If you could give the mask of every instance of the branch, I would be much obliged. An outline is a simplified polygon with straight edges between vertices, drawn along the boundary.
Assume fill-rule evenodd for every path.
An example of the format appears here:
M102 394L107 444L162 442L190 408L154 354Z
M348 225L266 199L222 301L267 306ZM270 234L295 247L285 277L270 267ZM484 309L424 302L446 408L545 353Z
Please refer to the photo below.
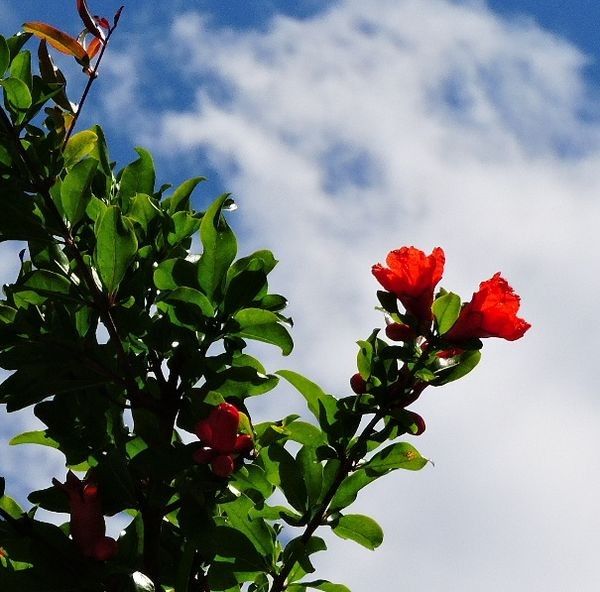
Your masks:
M358 458L353 457L361 448L373 431L378 422L382 419L385 414L384 410L380 409L377 412L361 433L355 443L344 452L341 458L341 464L332 483L318 509L311 520L307 524L303 533L300 539L303 547L306 545L318 527L322 525L327 513L328 508L335 494L343 481L353 469ZM300 552L301 545L296 552L292 552L284 564L279 572L274 578L269 592L283 592L287 587L286 580L297 560Z

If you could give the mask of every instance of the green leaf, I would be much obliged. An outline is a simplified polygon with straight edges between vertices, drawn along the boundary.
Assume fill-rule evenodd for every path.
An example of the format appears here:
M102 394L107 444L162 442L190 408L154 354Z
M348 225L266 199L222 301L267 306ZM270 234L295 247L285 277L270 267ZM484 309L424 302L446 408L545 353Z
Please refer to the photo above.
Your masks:
M299 580L308 573L312 573L316 570L309 557L315 553L326 550L327 548L325 541L319 537L315 536L311 536L307 542L303 542L302 537L295 538L288 542L283 552L283 561L288 562L293 558L295 561L288 577L288 582L293 582Z
M130 208L127 214L129 218L134 220L139 223L143 230L147 232L150 224L154 218L161 215L161 211L160 209L151 196L141 193L137 193L132 199L130 203Z
M324 592L350 592L350 589L341 584L334 583L321 579L308 582L300 582L292 584L286 588L286 592L303 592L308 589L313 589L320 590Z
M280 324L280 319L274 312L253 308L248 308L237 312L232 319L240 326L232 333L241 337L260 341L280 347L283 355L289 355L293 348L293 341L287 329Z
M373 353L373 345L367 341L358 341L359 349L357 356L357 365L360 375L364 380L368 380L371 374L371 370Z
M279 487L292 507L302 513L307 510L307 490L300 467L296 462L293 456L281 445L274 443L269 446L263 448L260 453L259 457L264 467L266 478L273 484Z
M184 259L177 259L175 258L166 260L160 263L154 272L153 278L155 287L160 290L174 290L181 286L196 287L198 286L197 280L196 265L193 263Z
M14 437L9 442L10 445L28 444L37 444L54 448L59 448L59 443L47 436L45 431L35 431L25 432Z
M126 211L130 200L136 193L144 193L150 195L154 194L155 175L154 163L151 154L140 146L135 149L139 156L137 160L126 166L121 175L119 185L119 196L122 206Z
M432 310L435 318L439 334L442 335L448 331L454 324L460 314L461 302L459 295L449 292L435 299L432 306Z
M371 518L363 515L355 514L348 514L340 517L332 527L333 532L342 539L349 539L354 541L371 550L380 546L383 541L383 532L380 526Z
M306 488L308 500L308 508L315 507L319 500L322 487L323 477L323 468L321 463L318 459L315 447L304 445L299 451L296 457L296 463L303 478Z
M28 277L23 286L41 295L46 296L66 295L70 293L71 284L67 278L54 272L46 270L36 270Z
M176 245L191 236L200 228L201 220L188 212L184 211L174 213L171 218L173 225L172 229L167 233L167 242L172 246Z
M201 330L205 327L207 321L213 318L215 312L213 306L205 295L201 292L192 288L186 287L179 287L174 290L157 303L157 308L168 316L171 322L179 326L186 327L194 331Z
M288 370L282 370L275 372L291 383L306 400L309 409L318 420L322 428L326 430L335 423L335 418L337 411L337 399L331 395L327 394L315 383L295 372Z
M380 473L387 472L394 469L404 469L416 471L422 469L428 462L411 444L404 442L399 442L389 446L374 455L362 468L367 473L375 471Z
M18 79L25 83L28 89L32 89L31 55L29 51L22 51L13 59L10 65L10 73L11 77Z
M92 158L88 158L79 162L73 166L66 176L61 185L60 193L63 212L71 224L74 225L82 219L92 195L90 190L92 181L98 165L98 161Z
M165 204L168 204L168 210L171 215L178 211L185 210L189 210L190 204L190 196L197 185L201 182L206 181L206 177L196 177L185 181L180 185L177 188L172 195L165 199Z
M456 364L446 368L436 373L437 378L433 384L436 386L444 385L461 378L473 370L478 364L481 358L481 354L480 350L470 350L472 351L467 351L460 355Z
M198 290L186 286L182 286L169 293L164 299L168 302L180 302L188 304L197 309L200 316L199 318L212 318L215 312L213 306L205 295Z
M17 502L8 496L4 495L0 497L0 509L4 510L8 514L13 518L17 519L21 517L24 513L22 509Z
M245 535L251 542L260 555L264 558L264 565L270 565L270 560L274 551L274 546L271 529L267 525L262 519L251 517L251 511L254 507L254 502L248 497L243 494L233 502L221 505L222 510L226 513L229 523L236 529Z
M109 293L115 293L137 251L137 240L131 222L121 216L121 212L119 206L109 206L97 221L95 230L97 241L94 256L95 262L100 278Z
M93 130L83 130L73 135L68 141L63 152L64 166L68 169L91 154L97 146L98 142L98 136Z
M6 99L11 107L18 111L26 111L32 106L32 98L30 90L24 82L16 78L8 78L0 81L0 85L4 87Z
M395 469L418 470L422 469L428 462L413 446L407 443L401 442L389 446L373 456L367 463L344 479L334 496L330 505L330 510L340 510L352 504L356 499L359 491L373 481Z
M2 77L6 71L9 65L10 61L10 52L6 40L3 36L0 36L0 77Z
M222 209L229 198L229 194L224 194L217 199L208 209L203 216L200 228L200 236L203 247L203 252L198 264L198 279L201 287L207 296L214 301L216 296L220 294L222 285L228 269L234 259L237 252L237 242L234 234L222 216Z

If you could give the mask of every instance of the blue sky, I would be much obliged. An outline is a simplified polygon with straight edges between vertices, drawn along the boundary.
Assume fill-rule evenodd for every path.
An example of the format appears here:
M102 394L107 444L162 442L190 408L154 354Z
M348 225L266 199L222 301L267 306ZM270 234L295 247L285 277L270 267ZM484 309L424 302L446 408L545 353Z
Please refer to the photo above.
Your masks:
M197 193L199 207L227 188L240 204L231 221L242 236L241 252L270 247L281 261L274 276L275 289L289 296L297 348L285 361L267 349L261 350L270 369L288 367L309 375L336 394L346 394L347 377L354 372L355 341L383 322L374 309L376 286L369 269L392 249L410 243L428 251L440 244L448 256L443 285L467 298L480 282L500 269L522 296L523 316L534 326L523 340L513 343L488 340L480 367L463 381L422 398L414 408L426 418L428 429L414 444L436 464L419 473L390 477L357 502L356 511L375 515L387 534L384 546L374 554L337 540L319 564L323 577L345 581L354 592L397 589L399 568L405 589L417 592L595 591L600 580L597 561L600 487L600 408L595 364L598 275L597 221L600 217L600 65L600 52L593 27L600 21L600 8L593 2L398 0L307 2L178 1L152 4L138 0L129 2L81 125L102 122L120 164L135 158L132 147L140 143L154 151L161 183L204 173L212 180ZM0 1L3 24L42 19L76 33L80 26L70 2ZM39 466L35 450L0 448L0 460L12 482L25 489L63 470L59 458L48 459L43 471L23 473L21 465ZM255 416L278 417L303 407L293 394L283 389L254 408ZM9 279L15 258L0 250L0 274ZM98 11L111 15L120 3L106 0ZM72 67L73 88L84 81ZM31 422L25 415L13 421L25 428Z

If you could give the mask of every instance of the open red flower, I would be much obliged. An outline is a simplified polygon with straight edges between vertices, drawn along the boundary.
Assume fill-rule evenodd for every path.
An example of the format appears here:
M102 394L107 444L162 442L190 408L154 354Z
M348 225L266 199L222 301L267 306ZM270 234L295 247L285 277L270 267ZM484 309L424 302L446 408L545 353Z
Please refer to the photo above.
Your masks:
M492 278L481 283L478 291L473 294L472 300L463 307L457 320L453 326L444 336L446 340L460 343L472 338L499 337L511 341L521 338L530 327L529 323L517 316L520 304L520 298L498 271Z
M443 250L439 247L434 248L429 256L422 251L412 246L391 251L386 258L387 268L378 263L372 267L372 273L386 290L396 295L407 311L417 318L422 325L430 323L432 319L431 307L433 300L434 289L442 277L445 259Z
M194 461L203 464L210 464L213 473L221 477L227 477L235 470L235 460L238 456L248 454L253 447L253 442L251 436L238 433L240 418L240 414L237 408L229 403L221 403L211 411L207 418L199 421L194 430L204 446L194 453Z
M65 484L55 479L52 481L54 485L64 491L68 496L71 516L70 525L70 532L73 540L84 556L103 561L112 558L117 552L117 541L104 535L106 531L101 499L97 484L87 480L81 480L69 470Z

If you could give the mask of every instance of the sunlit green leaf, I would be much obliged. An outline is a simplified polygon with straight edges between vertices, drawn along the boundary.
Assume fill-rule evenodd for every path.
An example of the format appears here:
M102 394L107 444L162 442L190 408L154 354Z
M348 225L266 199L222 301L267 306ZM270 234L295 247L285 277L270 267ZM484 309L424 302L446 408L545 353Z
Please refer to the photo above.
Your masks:
M448 292L436 299L432 305L432 309L436 322L437 327L440 334L446 333L454 324L460 314L461 302L460 297L452 292Z
M369 549L373 550L383 543L383 532L380 526L371 518L363 515L351 514L342 516L336 521L332 527L333 532L341 538L352 540Z
M137 250L137 240L131 222L123 218L118 206L109 206L97 221L95 230L97 243L94 255L95 261L101 280L109 293L115 292L124 276Z
M25 432L14 437L9 441L9 445L29 444L37 444L47 446L53 448L58 448L59 446L58 442L47 436L45 431L32 431L28 432Z
M78 223L84 215L87 206L91 198L91 184L98 165L98 161L92 158L88 158L77 163L73 166L64 179L61 185L61 199L63 212L67 218L73 225Z
M203 250L198 266L198 279L201 287L207 296L211 299L220 291L227 271L237 252L237 242L235 236L222 215L222 209L229 198L226 193L214 201L203 216L200 228L200 234Z
M93 130L83 130L71 136L66 145L63 154L65 168L69 169L75 164L82 160L93 152L97 145L98 141L98 136Z
M139 156L137 160L127 166L122 172L119 184L119 195L123 208L127 210L130 199L137 193L142 193L152 195L154 191L155 177L154 163L151 154L140 146L135 149Z
M5 95L7 100L11 107L18 111L25 111L31 107L32 103L32 98L30 90L24 82L16 78L11 77L0 81L0 85L4 87Z

